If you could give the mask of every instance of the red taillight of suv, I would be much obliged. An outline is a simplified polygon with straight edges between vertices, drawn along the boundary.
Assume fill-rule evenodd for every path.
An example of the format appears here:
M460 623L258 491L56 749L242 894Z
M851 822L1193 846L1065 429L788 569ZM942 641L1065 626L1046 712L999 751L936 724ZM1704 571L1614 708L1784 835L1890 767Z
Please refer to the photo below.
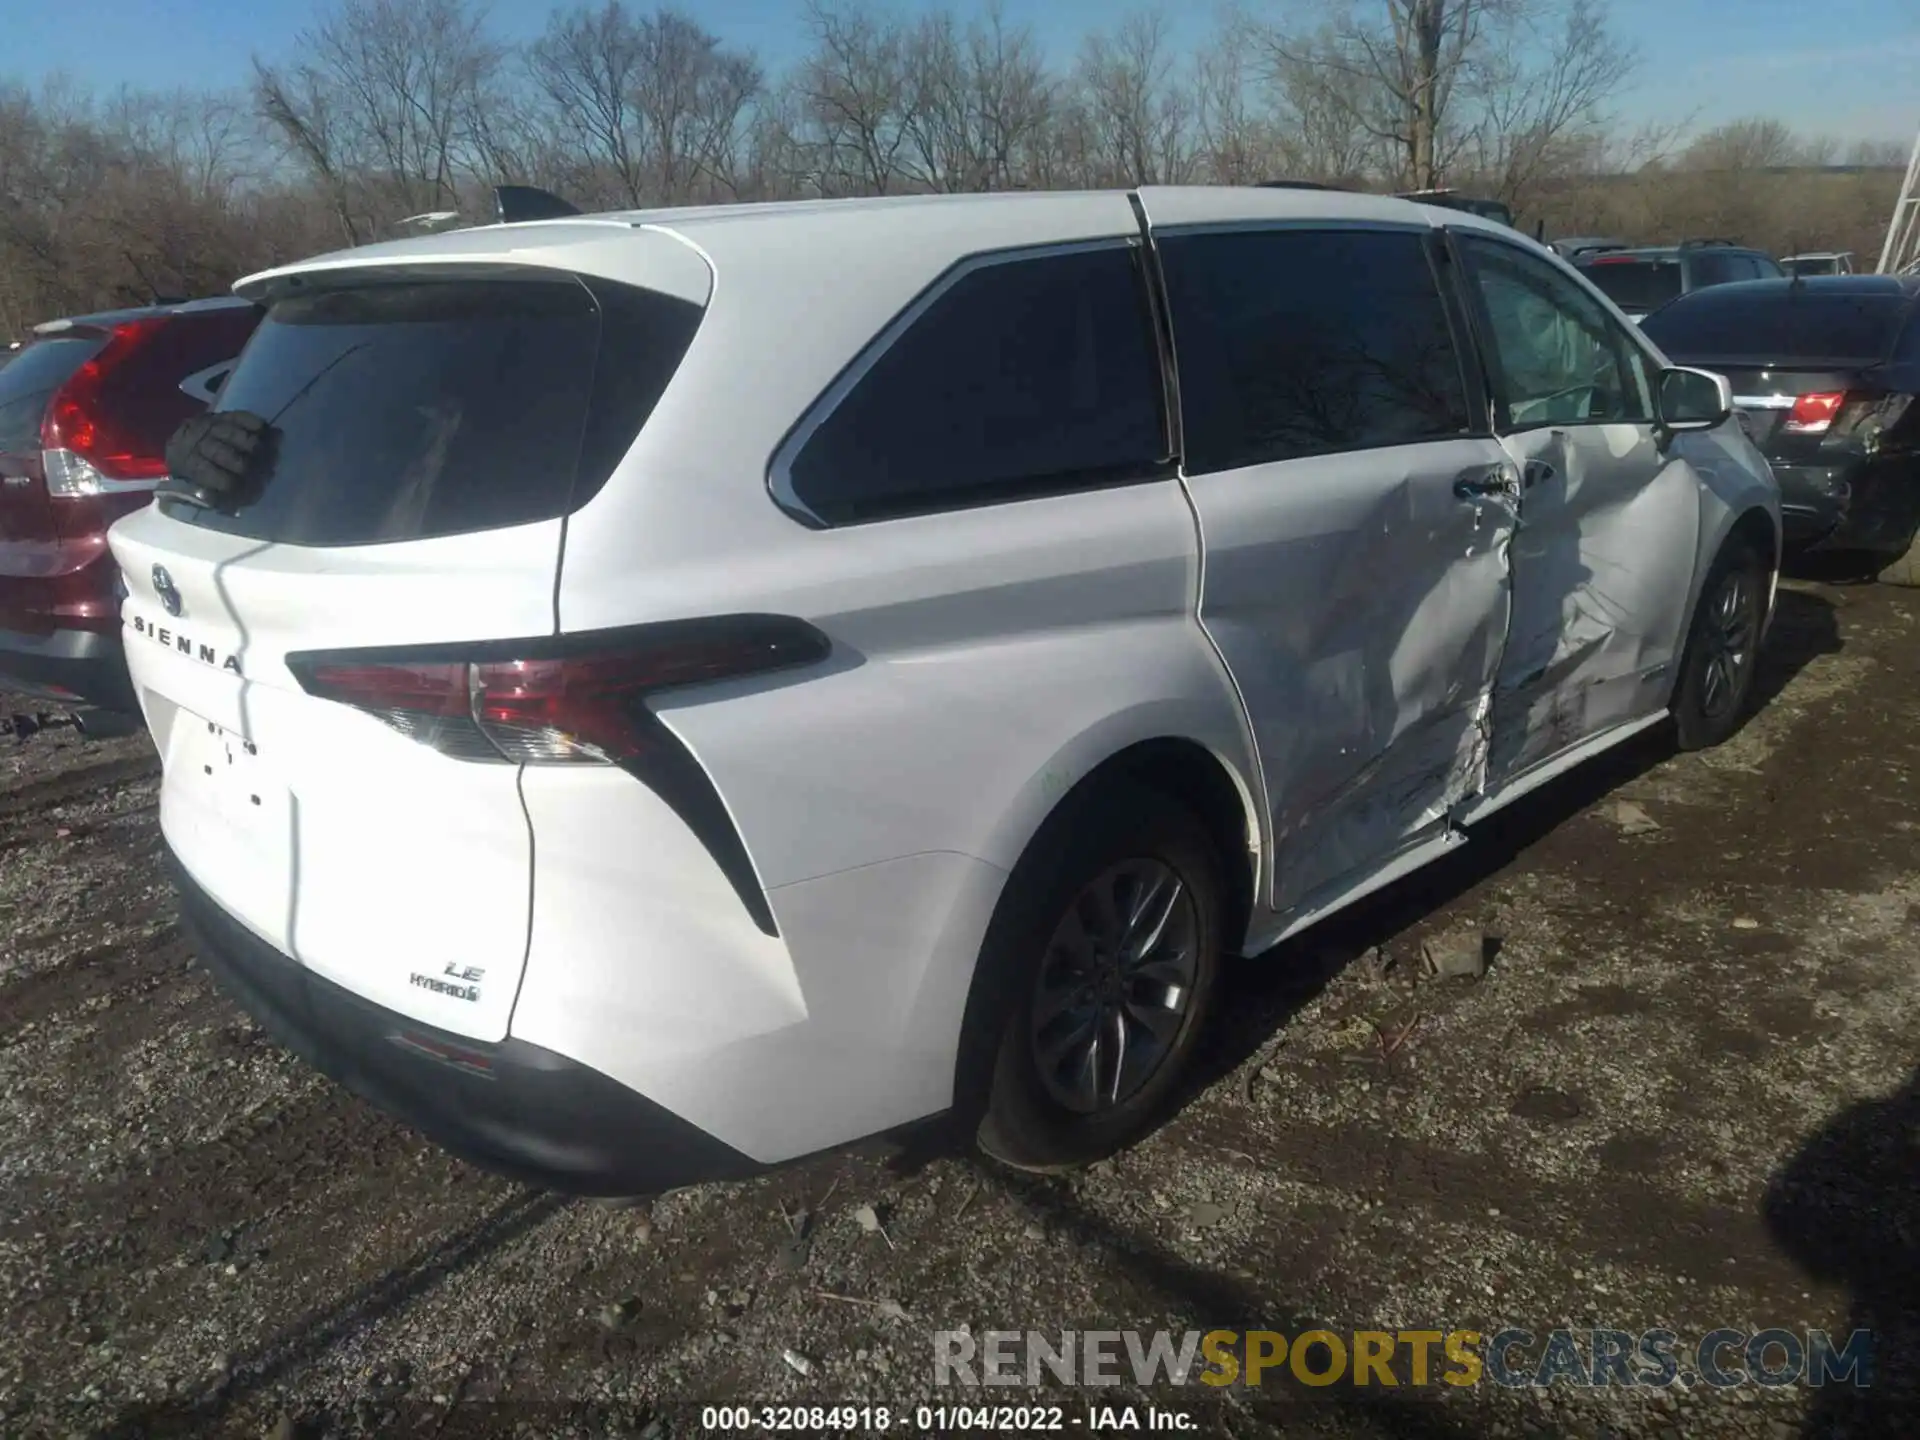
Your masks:
M358 708L453 759L529 764L578 762L628 764L659 748L663 738L643 699L665 689L749 676L819 662L831 649L826 637L804 621L780 616L745 615L665 623L618 633L473 646L465 656L435 646L411 652L312 652L287 656L287 665L307 693Z
M41 424L42 460L49 495L57 497L95 496L127 489L148 490L166 475L164 444L117 419L112 406L102 405L102 390L108 376L154 339L169 320L158 316L114 324L104 347L80 366L54 393Z

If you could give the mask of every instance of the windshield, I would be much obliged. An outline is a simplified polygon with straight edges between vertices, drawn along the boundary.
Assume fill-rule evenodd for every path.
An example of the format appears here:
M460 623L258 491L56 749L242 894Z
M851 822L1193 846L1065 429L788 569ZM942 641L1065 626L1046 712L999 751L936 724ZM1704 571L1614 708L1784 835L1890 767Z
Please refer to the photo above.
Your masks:
M1678 259L1634 259L1600 258L1581 266L1585 277L1623 310L1633 313L1647 313L1682 293L1682 274Z
M1759 294L1700 291L1646 319L1644 332L1672 357L1693 360L1745 360L1759 363L1822 362L1865 366L1886 360L1910 308L1901 295L1813 294L1814 287L1782 287Z

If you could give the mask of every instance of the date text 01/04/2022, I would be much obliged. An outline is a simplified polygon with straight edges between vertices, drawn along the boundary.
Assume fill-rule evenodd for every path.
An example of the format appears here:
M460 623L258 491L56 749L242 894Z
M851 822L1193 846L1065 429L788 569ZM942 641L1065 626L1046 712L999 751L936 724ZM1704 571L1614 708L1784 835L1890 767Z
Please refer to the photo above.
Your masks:
M1071 1409L1058 1405L982 1405L897 1406L847 1405L710 1406L702 1409L701 1428L707 1431L886 1433L890 1431L934 1433L971 1432L989 1434L1035 1432L1194 1431L1198 1423L1184 1411L1126 1405L1102 1405Z

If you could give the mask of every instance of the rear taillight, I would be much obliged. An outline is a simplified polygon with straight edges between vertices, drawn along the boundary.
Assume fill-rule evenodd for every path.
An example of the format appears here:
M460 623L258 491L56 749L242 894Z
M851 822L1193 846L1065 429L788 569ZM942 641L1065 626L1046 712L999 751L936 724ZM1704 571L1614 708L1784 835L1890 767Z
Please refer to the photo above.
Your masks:
M307 693L358 708L452 759L523 764L633 762L661 744L661 732L644 702L648 696L668 688L748 676L820 661L831 649L826 637L805 622L784 617L749 615L660 624L617 633L476 646L465 657L436 647L411 653L362 651L290 655L288 666Z
M1800 395L1796 398L1783 427L1788 433L1821 434L1828 430L1846 398L1844 392L1815 392Z
M48 492L55 496L92 496L126 489L149 488L166 476L163 446L135 433L100 402L106 377L152 339L168 321L164 316L124 322L112 327L107 343L56 391L43 418L41 440Z
M1782 428L1788 433L1823 436L1825 445L1857 445L1869 451L1877 450L1882 435L1900 421L1910 402L1909 396L1854 392L1816 392L1797 396Z

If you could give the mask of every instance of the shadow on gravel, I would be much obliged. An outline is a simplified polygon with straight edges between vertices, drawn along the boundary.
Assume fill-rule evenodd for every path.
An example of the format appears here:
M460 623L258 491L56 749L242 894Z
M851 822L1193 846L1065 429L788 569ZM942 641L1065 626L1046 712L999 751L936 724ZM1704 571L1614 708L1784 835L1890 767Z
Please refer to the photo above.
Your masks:
M100 1440L147 1440L151 1437L194 1437L215 1434L232 1407L328 1351L344 1337L367 1330L451 1276L465 1270L539 1226L570 1203L566 1197L523 1190L500 1201L491 1210L329 1307L310 1315L248 1352L236 1354L224 1382L200 1397L131 1408L94 1434Z
M982 1173L1035 1217L1081 1245L1098 1248L1109 1269L1138 1291L1155 1312L1146 1323L1176 1329L1277 1330L1293 1334L1316 1328L1342 1329L1326 1317L1305 1316L1238 1279L1212 1271L1166 1251L1154 1241L1122 1230L1080 1205L1066 1184L993 1166ZM1430 1399L1415 1399L1381 1388L1275 1386L1237 1392L1233 1399L1198 1385L1181 1388L1180 1406L1198 1410L1212 1398L1220 1405L1216 1423L1237 1415L1251 1418L1281 1434L1377 1435L1394 1440L1472 1440L1485 1434L1484 1425L1468 1424L1448 1414L1435 1391Z
M1872 1374L1866 1386L1831 1380L1814 1390L1803 1433L1807 1439L1888 1437L1920 1434L1920 1072L1893 1096L1850 1107L1809 1140L1771 1182L1764 1205L1767 1224L1785 1252L1816 1279L1851 1290L1850 1329L1874 1333Z

